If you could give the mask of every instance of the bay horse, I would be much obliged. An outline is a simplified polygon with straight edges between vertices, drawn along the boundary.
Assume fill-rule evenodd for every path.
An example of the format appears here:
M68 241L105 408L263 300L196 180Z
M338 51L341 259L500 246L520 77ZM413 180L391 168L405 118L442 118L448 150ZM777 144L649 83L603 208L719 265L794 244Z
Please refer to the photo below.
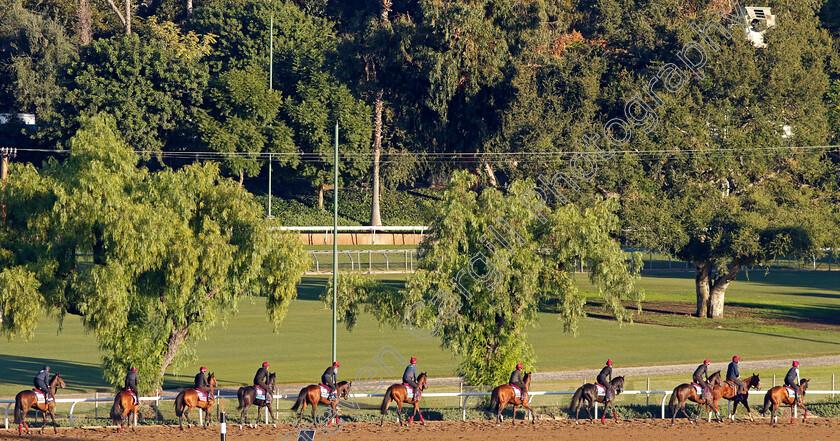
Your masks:
M427 376L425 372L417 376L418 392L412 399L408 399L408 395L402 383L391 385L387 390L380 408L381 416L380 426L384 425L384 418L388 410L391 399L395 401L397 405L397 410L398 420L401 426L403 423L401 416L402 404L405 403L413 404L413 414L405 424L413 422L415 415L419 415L422 424L425 425L424 419L419 409L419 404L421 397L419 393L426 389Z
M579 412L583 401L587 400L587 405L586 409L589 416L590 420L594 420L591 410L595 402L604 403L604 410L601 420L602 424L604 423L608 408L613 410L613 416L617 422L617 415L613 405L614 398L608 393L603 396L598 395L596 385L587 383L578 388L573 396L571 403L571 412L575 413L575 418L578 418ZM616 396L623 392L624 382L624 377L620 376L611 380L610 384L615 391Z
M528 402L521 397L517 398L514 391L513 387L508 384L495 387L492 392L489 410L492 412L498 408L498 412L496 418L497 426L501 424L502 419L501 414L505 407L509 404L513 404L513 415L512 424L515 424L517 407L522 406L528 410L532 420L532 424L535 424L534 414ZM524 372L523 382L526 387L524 391L521 391L525 396L530 388L530 382L531 378L530 373Z
M710 386L710 394L703 398L697 394L695 388L692 384L686 383L680 384L674 389L669 402L669 407L672 414L672 425L674 425L676 416L680 411L693 424L699 419L700 415L699 407L704 405L708 409L714 409L714 400L711 395L716 387L718 387L722 384L720 370L708 377L708 382ZM698 413L696 418L692 421L685 411L685 406L688 401L698 403Z
M803 423L807 417L807 409L803 403L796 404L796 397L789 397L787 392L784 386L777 386L768 390L765 396L763 410L759 411L763 416L769 408L771 408L770 423L775 424L778 418L776 412L781 404L787 404L791 406L791 423L794 422L793 410L795 406L801 407L804 411L803 418ZM802 379L800 382L800 387L803 401L808 385L809 379Z
M254 427L247 421L247 412L251 405L258 405L257 422L257 426L259 421L259 415L263 408L267 407L273 423L275 419L272 409L268 402L263 399L257 399L256 390L255 386L246 386L238 388L237 395L239 404L236 410L241 410L240 421L240 430L242 427L243 418L250 427ZM269 390L263 392L273 395L276 382L276 373L270 373L266 385Z
M43 434L46 423L46 414L49 413L53 423L55 432L57 435L57 424L55 420L55 400L49 401L49 403L37 403L36 394L31 390L25 390L18 393L15 397L14 423L18 424L19 435L22 435L22 428L26 428L27 434L31 434L30 426L25 422L25 417L31 407L43 412L43 416L44 424L42 425L40 433ZM50 395L54 398L57 390L66 387L65 383L58 373L55 373L50 381L48 387ZM37 412L34 421L37 422Z
M728 418L735 422L735 411L737 410L738 404L742 404L747 410L750 421L754 421L750 408L748 404L749 393L737 393L737 385L728 381L726 381L715 387L712 394L713 400L713 407L719 419L718 404L717 404L721 397L735 403ZM752 387L759 391L761 388L760 379L758 374L754 374L744 380L748 392Z
M213 392L215 387L217 387L217 381L213 372L209 374L208 381L210 388L210 392L207 397L207 401L199 401L198 397L198 393L195 388L188 388L182 391L176 396L175 403L175 412L179 419L179 426L183 431L182 417L185 416L188 423L188 427L192 426L189 419L189 412L194 408L198 407L200 412L203 410L206 417L204 421L205 430L209 424L212 414L211 409L214 404Z
M114 425L119 425L117 431L119 432L125 428L125 421L133 414L136 418L139 407L139 396L136 404L132 394L127 390L122 390L116 394L110 413L110 417ZM133 425L131 430L135 430Z
M310 385L302 388L296 401L291 410L296 411L300 408L298 425L302 420L302 415L308 403L312 409L313 423L317 423L315 415L316 409L318 404L323 404L330 405L332 409L332 416L337 416L337 405L340 398L348 399L352 384L352 382L343 381L336 384L336 393L339 398L333 401L321 396L319 385Z

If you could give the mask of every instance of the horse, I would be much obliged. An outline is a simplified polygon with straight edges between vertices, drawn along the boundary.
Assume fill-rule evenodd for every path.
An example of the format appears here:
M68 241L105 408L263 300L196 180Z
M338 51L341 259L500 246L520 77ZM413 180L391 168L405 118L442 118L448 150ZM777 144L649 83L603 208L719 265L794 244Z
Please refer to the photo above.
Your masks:
M251 405L257 404L258 408L258 416L257 421L259 421L259 414L265 406L267 407L273 423L275 419L271 406L264 400L256 398L256 388L253 386L246 386L238 388L237 395L239 404L236 410L241 410L240 423L240 430L242 427L243 418L250 427L254 427L250 424L248 424L247 416L247 412ZM273 395L275 386L276 377L276 373L270 373L268 380L266 383L268 390L264 393Z
M53 423L55 432L57 435L57 424L55 420L55 399L47 403L37 403L36 394L31 390L25 390L18 393L15 397L14 422L18 425L19 435L22 435L22 428L26 428L27 434L31 434L30 426L25 422L25 417L31 407L44 413L43 421L44 420L40 433L43 434L46 423L46 414L49 413ZM57 390L66 387L65 383L57 372L50 381L48 387L50 395L54 398ZM37 422L37 412L34 421Z
M784 386L777 386L768 390L765 395L764 404L764 408L760 412L761 416L765 414L769 407L771 407L771 412L770 423L775 424L777 420L776 410L783 404L787 404L791 405L791 423L794 422L793 410L794 406L799 406L804 410L803 423L807 417L807 409L803 403L796 403L796 397L789 397L787 392ZM809 380L803 378L800 383L801 394L803 399L807 389Z
M680 411L693 425L699 418L700 414L699 410L696 418L692 421L685 411L685 406L687 401L691 401L701 405L705 405L707 409L713 409L713 398L711 394L714 390L714 388L722 384L720 372L719 370L707 378L711 389L710 394L703 399L696 393L694 386L688 383L681 384L674 389L670 400L669 405L672 415L672 425L674 425L676 416Z
M403 423L401 416L402 404L405 403L413 404L413 414L406 424L413 422L414 416L419 415L422 424L425 425L424 419L419 409L420 396L420 392L426 389L427 376L425 372L417 376L417 381L419 392L410 400L403 384L393 384L387 390L380 408L381 416L380 426L384 425L384 418L388 410L391 399L395 401L397 405L397 410L398 420L401 426Z
M608 393L603 396L598 395L596 386L593 384L585 384L578 388L574 394L571 403L571 412L575 413L575 418L578 418L580 408L583 400L587 401L587 410L590 420L594 420L591 410L595 402L605 403L605 405L601 420L602 424L604 423L608 408L612 409L616 422L617 420L617 414L613 406L613 402L615 398ZM620 376L611 380L610 384L615 391L615 395L622 393L624 385L624 377Z
M493 412L498 406L498 413L496 418L497 426L501 423L502 419L501 414L505 407L509 404L513 404L513 415L512 424L515 424L517 406L522 406L526 408L530 414L532 420L532 424L535 424L534 414L528 402L519 397L515 397L515 393L513 387L508 384L495 387L493 390L491 396L489 411ZM524 373L523 381L526 387L522 394L525 395L530 388L530 383L531 377L529 372Z
M719 419L718 405L718 401L722 398L732 401L734 405L728 418L735 422L735 413L739 403L747 409L750 421L754 421L748 402L749 393L737 393L738 388L736 384L726 381L715 387L712 394L713 400L713 407ZM755 374L744 380L748 392L752 387L759 391L761 388L759 375Z
M338 399L332 400L321 396L319 385L310 385L301 389L298 397L291 410L296 411L300 408L298 425L302 420L302 415L307 405L311 405L313 418L313 423L317 423L315 416L316 408L319 403L329 405L332 407L333 416L337 415L337 409ZM348 399L352 384L352 382L343 381L336 384L336 395L340 398Z
M133 414L136 418L139 407L139 396L138 398L138 402L136 403L131 393L127 390L122 390L116 394L110 413L110 417L114 425L119 425L118 432L125 429L125 422L129 415ZM134 430L133 425L131 430Z
M183 431L182 417L185 416L188 423L188 427L192 426L189 419L189 412L194 408L199 407L199 413L202 409L205 414L204 428L206 429L209 424L212 414L211 409L214 404L213 391L217 386L217 382L214 373L210 373L208 380L210 388L210 392L207 397L207 401L199 401L197 392L195 388L188 388L182 391L176 396L175 403L175 412L179 419L179 426Z

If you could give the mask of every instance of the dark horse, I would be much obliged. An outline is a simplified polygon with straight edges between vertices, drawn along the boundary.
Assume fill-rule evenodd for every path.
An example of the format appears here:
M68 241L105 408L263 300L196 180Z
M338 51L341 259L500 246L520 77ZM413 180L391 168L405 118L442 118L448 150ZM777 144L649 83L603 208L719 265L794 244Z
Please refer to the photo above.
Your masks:
M298 425L302 420L302 415L307 405L311 405L312 409L313 423L317 423L315 415L316 409L318 404L323 404L330 405L332 409L332 416L337 416L337 409L338 399L332 401L327 398L321 396L319 385L310 385L301 389L298 397L294 405L291 410L296 411L300 408L299 420ZM340 398L348 399L352 384L352 382L343 381L336 384L336 395Z
M714 387L713 394L713 408L720 420L718 408L718 401L722 398L732 401L734 405L728 418L735 421L735 412L740 402L747 410L750 421L754 421L748 402L749 393L737 393L737 385L726 380L720 386ZM743 381L747 386L747 391L752 388L760 390L761 387L759 375L754 374Z
M199 401L198 396L198 392L193 388L188 388L182 391L176 396L175 403L175 412L179 419L179 427L183 430L182 418L185 417L188 423L188 427L191 427L189 416L189 412L194 408L198 407L200 413L202 409L205 414L204 426L205 430L209 424L211 417L211 409L214 404L213 391L217 385L217 381L213 373L210 373L208 380L210 388L210 392L207 397L207 401Z
M110 412L111 419L114 425L119 425L118 432L125 428L125 422L129 415L133 414L136 417L139 407L139 398L136 404L134 398L130 392L126 390L122 390L116 394L113 406ZM134 430L133 425L131 430Z
M612 409L616 422L617 420L617 415L613 405L615 397L608 393L603 396L598 396L595 384L585 384L577 389L571 401L571 412L575 413L575 418L578 418L580 408L583 400L587 400L587 405L586 409L589 416L590 420L594 420L591 410L595 402L604 403L604 411L600 422L604 423L608 409ZM620 376L611 380L610 384L615 391L615 395L622 393L624 385L624 377Z
M513 387L508 384L494 388L491 395L491 400L489 410L492 412L498 408L498 412L496 420L498 426L502 420L501 413L508 404L513 404L513 415L512 424L515 424L516 412L518 406L522 406L527 409L530 414L533 423L535 423L534 414L528 402L519 397L515 397L515 393ZM530 373L526 372L523 377L523 381L526 387L522 394L525 395L530 388Z
M790 397L784 386L775 386L766 392L764 402L764 408L760 412L763 416L767 411L769 407L771 410L770 423L775 424L778 417L775 413L781 404L787 404L791 406L791 424L794 420L793 412L794 406L799 406L804 410L803 423L807 417L807 409L803 403L796 404L796 397ZM802 379L800 383L800 386L803 402L809 380L807 379Z
M30 426L25 422L25 416L30 408L34 407L37 410L44 412L44 422L40 432L43 434L46 423L46 414L49 413L53 423L55 432L57 435L57 425L55 421L55 401L53 400L48 403L38 403L36 399L36 394L31 390L26 390L18 393L15 397L14 422L18 425L19 435L22 435L22 428L26 428L27 434L31 434ZM54 397L58 389L64 388L66 384L57 372L50 381L48 386L50 394ZM37 422L37 413L34 421Z
M685 410L685 406L688 400L702 405L705 405L707 409L713 409L714 403L711 392L704 398L697 394L694 386L688 383L682 383L674 389L669 402L669 407L672 414L672 425L675 424L675 419L678 412L682 412L685 417L689 418ZM708 377L708 382L712 390L721 385L721 379L720 370ZM700 416L699 409L697 416L693 421L689 419L693 425Z
M265 400L257 399L256 396L256 388L253 386L239 387L237 394L239 405L237 410L242 410L240 418L240 429L242 426L242 420L244 419L247 425L247 412L251 405L258 405L257 424L259 420L259 414L265 406L267 407L273 423L275 419L271 407ZM276 373L270 373L266 384L269 390L265 391L266 394L273 394L274 392L276 377ZM248 427L253 427L250 423Z
M387 390L380 408L381 414L381 427L384 423L384 418L388 410L391 399L395 401L397 405L397 410L398 420L401 426L403 423L401 416L402 404L405 403L413 404L414 408L414 412L406 424L411 423L415 415L419 415L422 424L425 425L424 419L419 409L419 403L421 398L419 392L410 400L404 386L400 383L391 385ZM426 390L427 377L425 372L416 377L419 391Z

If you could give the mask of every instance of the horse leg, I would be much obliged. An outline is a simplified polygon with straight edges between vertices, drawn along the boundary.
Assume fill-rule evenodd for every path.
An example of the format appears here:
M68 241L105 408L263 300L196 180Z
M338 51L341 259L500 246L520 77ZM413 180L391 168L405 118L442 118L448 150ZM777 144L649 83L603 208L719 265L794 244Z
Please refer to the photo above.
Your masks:
M525 401L523 401L523 407L525 407L528 411L530 415L532 420L532 424L535 424L535 417L532 409L529 404Z
M418 415L419 415L421 422L421 424L425 426L425 422L421 411L419 407L419 402L415 403L415 410Z
M399 425L402 426L403 422L401 416L402 407L403 401L398 399L399 400L395 400L397 405L397 412Z
M593 405L592 401L587 398L586 401L587 408L586 406L587 413L591 422L595 420L591 411Z
M497 415L497 426L500 426L501 424L502 419L501 415L504 408L507 404L507 403L502 401L500 397L499 402L499 407Z
M517 412L517 405L514 401L513 406L513 410L512 425L515 425L516 416Z
M50 414L54 428L54 431L56 435L57 433L57 424L55 420L54 406L51 410L50 408ZM43 424L46 425L46 424L47 423Z

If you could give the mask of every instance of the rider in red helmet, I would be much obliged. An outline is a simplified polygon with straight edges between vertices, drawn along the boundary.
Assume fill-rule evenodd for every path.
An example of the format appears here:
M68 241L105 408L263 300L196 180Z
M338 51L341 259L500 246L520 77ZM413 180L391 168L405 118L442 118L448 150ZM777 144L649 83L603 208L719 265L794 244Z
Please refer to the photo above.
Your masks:
M262 366L256 373L254 380L254 384L259 387L263 389L266 398L265 402L270 404L272 394L266 384L270 374L268 368L270 365L268 361L263 362Z
M614 394L611 383L612 377L612 368L613 362L609 359L608 359L604 368L600 372L597 377L597 382L606 388L607 393L611 398Z
M702 400L707 395L709 387L708 384L708 374L707 370L711 360L706 359L694 372L693 377L694 382L702 387L701 398Z
M798 404L801 404L801 393L799 371L799 361L793 361L791 369L788 372L784 380L785 385L791 387L795 391L796 395L796 400Z
M410 360L410 365L405 369L403 377L403 382L411 386L414 393L414 397L417 397L418 392L417 375L416 364L418 360L412 356Z
M135 403L139 400L138 381L139 379L136 367L131 367L125 378L123 390L129 391L127 390L133 391L136 397Z
M527 400L527 390L525 382L524 384L522 373L523 365L520 363L516 365L516 369L512 372L510 377L509 384L517 387L521 390L522 394L522 399L523 401Z
M209 381L206 375L207 367L202 366L199 373L195 376L194 381L194 389L201 390L209 395L211 391Z
M741 357L737 356L733 356L732 361L728 366L727 373L727 381L732 381L737 387L737 393L741 394L748 389L746 385L740 378L738 363Z
M334 361L332 365L326 369L322 375L321 380L322 383L330 388L330 394L329 399L334 401L336 391L337 375L339 364L340 362Z

